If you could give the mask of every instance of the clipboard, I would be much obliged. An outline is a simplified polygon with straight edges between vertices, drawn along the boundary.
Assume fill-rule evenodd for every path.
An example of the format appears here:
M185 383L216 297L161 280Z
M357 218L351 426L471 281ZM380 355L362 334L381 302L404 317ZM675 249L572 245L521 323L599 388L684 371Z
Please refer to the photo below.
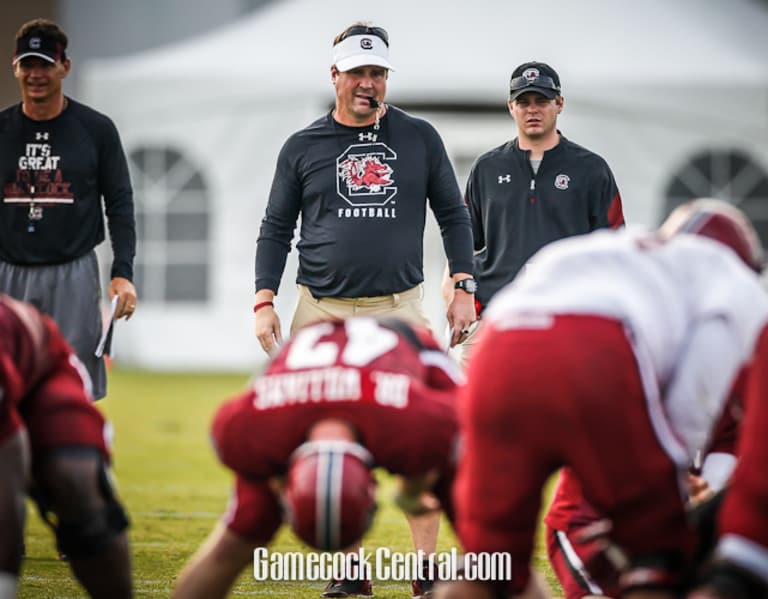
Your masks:
M115 295L112 299L111 304L108 323L93 354L100 359L103 355L110 355L114 328L116 311L119 298L119 295Z

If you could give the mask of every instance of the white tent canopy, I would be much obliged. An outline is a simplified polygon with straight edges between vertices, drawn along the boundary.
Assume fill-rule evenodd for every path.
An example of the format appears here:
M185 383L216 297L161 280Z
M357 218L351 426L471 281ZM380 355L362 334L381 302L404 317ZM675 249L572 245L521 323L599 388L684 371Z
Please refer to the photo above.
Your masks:
M316 95L318 89L328 89L331 38L355 19L370 20L390 30L391 58L396 68L391 84L392 100L486 101L505 97L507 77L516 64L530 58L547 62L559 69L566 93L594 96L612 86L626 87L631 94L648 86L679 88L721 86L725 81L737 86L763 86L768 78L765 35L768 14L749 0L678 0L672 3L661 0L604 2L600 0L523 2L487 0L457 3L429 1L394 0L384 3L360 3L358 9L344 1L282 0L241 21L176 45L126 58L92 63L88 69L98 72L98 88L106 92L113 84L156 85L133 106L137 109L192 102L204 92L207 97L218 85L222 97L236 99L234 94L249 91L263 97L283 98L289 93Z
M658 216L661 196L673 169L700 147L744 147L763 164L768 164L768 13L751 0L601 1L546 0L525 3L506 0L459 2L389 0L385 3L299 0L281 0L238 22L182 43L125 58L96 61L84 65L81 81L84 100L115 119L128 151L154 144L176 147L203 172L211 195L211 300L202 306L143 303L131 323L121 326L116 339L117 357L143 366L201 368L248 367L263 356L252 334L253 260L255 244L279 148L288 135L320 115L334 101L329 71L332 37L356 20L371 21L389 30L394 71L390 76L387 101L408 106L446 106L444 110L421 113L436 125L457 165L513 136L513 125L504 107L510 73L517 64L529 60L546 61L559 71L567 104L559 125L567 137L604 155L615 172L629 222L652 224ZM432 227L425 242L426 305L438 331L442 325L438 285L444 262L440 240ZM278 308L287 331L294 297L295 257L292 251L278 296ZM456 106L498 106L498 114L450 111Z

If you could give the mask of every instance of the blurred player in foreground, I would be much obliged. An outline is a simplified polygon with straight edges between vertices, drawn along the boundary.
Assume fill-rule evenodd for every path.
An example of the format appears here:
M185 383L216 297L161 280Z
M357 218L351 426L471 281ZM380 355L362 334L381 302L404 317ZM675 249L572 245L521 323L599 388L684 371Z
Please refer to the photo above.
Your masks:
M765 514L768 503L768 478L765 473L768 465L768 379L768 334L759 338L746 390L744 419L742 423L738 448L739 460L728 487L723 506L719 515L719 531L720 539L711 562L706 564L701 575L702 581L696 591L689 595L689 599L755 599L768 597L768 519Z
M24 502L28 478L31 472L32 494L44 518L54 531L59 549L66 554L74 574L92 598L121 599L132 597L131 572L127 534L128 519L111 486L106 469L109 459L105 436L106 425L100 413L92 404L88 375L52 321L30 306L0 294L0 599L15 597L23 545Z
M621 591L618 585L621 564L612 562L606 550L603 531L609 523L585 500L578 480L570 468L566 467L561 470L551 505L545 516L547 553L552 567L563 589L565 599L581 599L587 597L618 597ZM699 520L702 527L712 525L720 502L717 495L726 485L736 463L736 445L740 427L748 368L744 369L734 384L727 403L716 426L709 445L693 463L687 476L687 504L690 520ZM714 530L701 539L697 553L704 555L712 549ZM711 499L718 499L712 506L705 506Z
M754 271L762 268L762 249L752 226L740 211L720 201L698 201L678 209L656 233L602 232L556 242L536 254L537 268L514 282L493 300L486 314L486 329L469 364L467 385L460 396L459 413L465 447L455 487L458 533L466 551L509 551L514 562L510 586L458 583L447 588L444 597L487 597L544 593L528 568L543 488L547 478L561 466L569 466L581 484L585 498L612 523L610 542L621 548L629 561L619 581L622 597L672 599L689 568L696 537L687 522L685 508L687 469L699 448L704 447L737 375L751 359L759 339L765 340L768 300Z
M396 503L408 516L417 518L441 508L451 516L450 488L456 431L455 398L458 370L428 332L399 321L353 318L343 321L322 322L300 329L281 349L264 374L246 392L221 406L214 419L212 437L220 460L236 473L236 484L229 510L182 572L173 597L180 599L211 599L224 597L240 572L254 560L254 547L268 544L284 520L306 544L324 551L344 550L358 543L371 523L375 508L375 482L370 469L377 466L401 477ZM323 595L329 597L373 596L370 579L333 581ZM413 596L432 596L416 582Z

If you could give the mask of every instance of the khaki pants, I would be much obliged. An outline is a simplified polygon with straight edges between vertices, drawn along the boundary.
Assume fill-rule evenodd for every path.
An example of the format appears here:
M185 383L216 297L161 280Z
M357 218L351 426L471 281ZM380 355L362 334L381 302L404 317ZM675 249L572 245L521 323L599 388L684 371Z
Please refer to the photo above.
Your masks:
M398 318L407 322L425 327L432 330L428 319L422 305L423 286L419 285L403 292L382 296L350 298L314 298L306 286L298 285L298 297L290 332L292 336L296 331L309 323L326 320L344 319L353 316L370 316Z

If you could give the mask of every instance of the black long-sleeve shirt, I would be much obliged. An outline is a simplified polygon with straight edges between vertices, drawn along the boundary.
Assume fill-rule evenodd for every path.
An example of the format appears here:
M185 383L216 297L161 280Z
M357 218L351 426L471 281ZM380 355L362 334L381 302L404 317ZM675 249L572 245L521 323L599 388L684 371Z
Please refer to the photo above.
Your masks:
M478 284L477 299L484 307L499 289L511 281L537 251L552 241L606 227L616 228L624 225L621 197L611 170L603 158L562 136L559 143L545 153L535 175L530 162L530 152L519 148L517 138L479 156L472 168L467 182L466 197L471 215L476 255L474 270Z
M427 200L439 224L451 272L472 272L472 236L469 216L443 143L436 130L426 122L389 105L378 130L374 126L350 127L335 122L330 112L288 139L280 152L268 203L258 239L255 264L256 290L264 288L277 292L298 217L301 215L298 282L308 287L316 297L366 297L400 292L423 282L423 240Z
M127 162L116 127L108 117L67 97L67 104L61 114L50 120L36 121L24 116L20 103L5 109L0 114L0 260L20 265L41 265L68 262L86 254L105 239L102 199L107 219L114 257L111 274L132 280L136 240L133 197Z

